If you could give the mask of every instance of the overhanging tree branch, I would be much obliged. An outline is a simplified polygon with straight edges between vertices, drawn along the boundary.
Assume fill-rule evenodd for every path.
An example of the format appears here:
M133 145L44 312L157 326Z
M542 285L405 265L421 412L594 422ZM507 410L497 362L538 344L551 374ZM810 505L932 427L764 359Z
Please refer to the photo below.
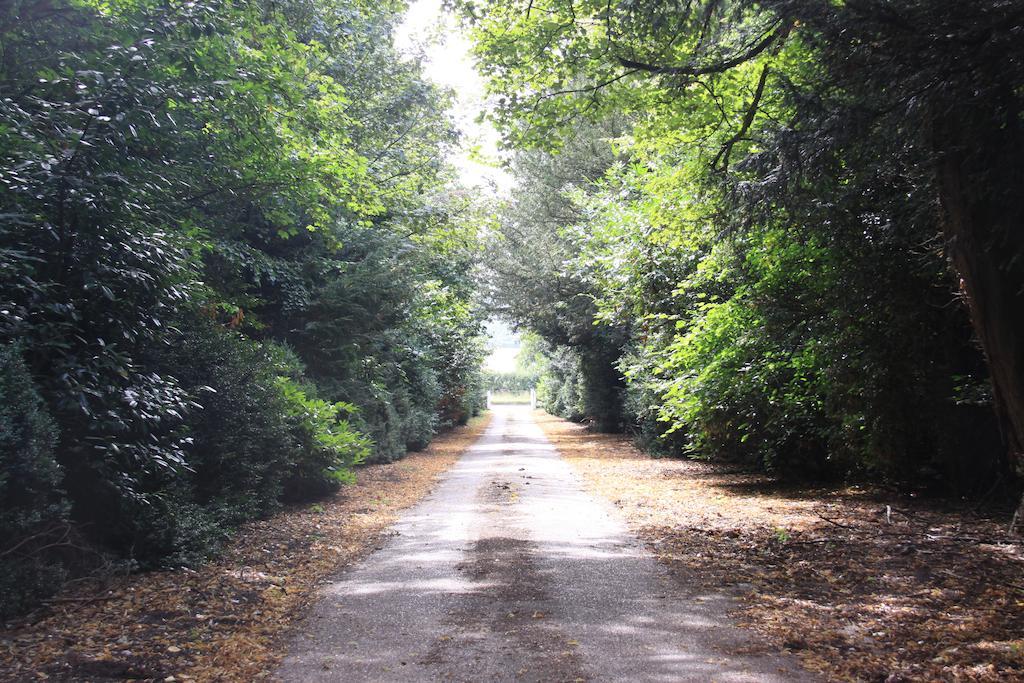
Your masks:
M725 172L728 168L730 155L735 144L743 140L752 125L760 104L769 72L769 66L765 64L761 72L752 100L746 111L739 130L726 142L715 157L712 163L712 168L717 168L721 160L722 164L720 171Z
M785 24L769 32L765 37L745 51L728 59L706 65L692 64L681 66L661 66L642 62L622 57L615 58L622 67L636 71L643 71L658 75L695 76L724 72L752 60L777 42L784 39L789 30L789 25Z

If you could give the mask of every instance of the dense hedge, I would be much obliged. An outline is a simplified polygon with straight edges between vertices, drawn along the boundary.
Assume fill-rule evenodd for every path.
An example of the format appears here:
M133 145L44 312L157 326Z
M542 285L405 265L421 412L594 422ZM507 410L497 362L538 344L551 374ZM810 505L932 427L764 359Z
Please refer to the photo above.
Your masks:
M480 407L480 315L472 303L475 244L463 194L442 191L449 178L440 160L457 135L445 112L446 95L423 79L417 63L397 57L391 34L404 6L396 1L368 6L339 0L176 3L29 0L2 5L0 18L0 341L0 616L22 610L70 576L106 566L149 567L189 564L209 556L240 522L334 491L361 461L393 459L427 444L438 430L464 421Z
M505 392L519 392L528 391L536 387L539 378L535 373L522 371L502 372L486 371L483 376L483 385L487 390Z
M529 0L457 2L472 25L508 145L517 150L512 167L518 181L489 246L493 301L516 324L547 341L542 397L551 411L604 428L627 428L658 453L738 462L789 477L864 478L959 496L1019 488L1024 418L1021 306L1024 301L1019 192L1022 154L1021 44L1013 32L1021 3L957 3L946 12L923 0L872 3L724 0L606 5L553 0L542 13L531 12Z
M0 614L15 612L31 604L34 599L47 593L64 578L64 569L55 552L46 552L46 546L59 541L66 531L68 507L60 486L64 475L55 457L57 430L21 357L21 348L8 345L0 348L0 444L0 538L6 539L0 577Z

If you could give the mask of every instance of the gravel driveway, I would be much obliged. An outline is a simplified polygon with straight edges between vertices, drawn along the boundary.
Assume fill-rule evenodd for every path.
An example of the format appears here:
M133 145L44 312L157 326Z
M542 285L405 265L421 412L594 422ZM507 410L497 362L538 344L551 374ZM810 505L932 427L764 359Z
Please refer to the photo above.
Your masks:
M551 446L525 407L495 406L495 418L487 432L443 478L434 492L405 514L383 547L323 589L322 598L294 634L288 656L277 674L284 681L772 681L811 680L787 657L756 654L749 635L733 626L726 615L732 603L730 596L686 593L627 530L610 505L584 491L577 477Z

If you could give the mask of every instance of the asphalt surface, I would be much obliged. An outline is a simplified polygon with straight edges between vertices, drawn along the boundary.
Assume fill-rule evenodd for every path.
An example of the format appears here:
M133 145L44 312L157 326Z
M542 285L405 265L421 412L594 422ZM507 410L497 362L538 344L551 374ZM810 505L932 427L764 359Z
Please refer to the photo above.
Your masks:
M526 408L498 405L490 428L425 499L405 514L384 546L324 588L321 599L297 629L277 678L286 681L671 681L778 681L811 680L789 657L752 654L750 635L732 625L727 616L733 596L693 593L668 574L626 528L611 505L586 493L577 477L544 436Z

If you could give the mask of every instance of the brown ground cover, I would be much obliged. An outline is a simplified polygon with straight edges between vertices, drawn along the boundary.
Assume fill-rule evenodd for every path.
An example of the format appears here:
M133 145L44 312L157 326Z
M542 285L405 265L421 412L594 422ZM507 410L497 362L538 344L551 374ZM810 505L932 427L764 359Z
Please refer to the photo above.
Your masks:
M652 458L638 451L625 436L590 434L583 427L537 412L537 418L549 438L578 471L590 488L616 504L632 527L680 581L704 590L731 589L741 596L735 617L763 635L766 646L795 652L807 667L834 680L883 681L980 680L1024 680L1024 555L1019 537L1006 536L1008 519L863 488L813 489L787 487L769 478L706 463Z
M399 512L418 501L486 428L487 418L477 418L468 426L440 436L425 452L412 454L396 463L360 468L356 482L320 504L291 509L243 528L221 559L195 570L154 572L128 577L102 589L82 587L62 594L44 608L0 632L0 680L75 680L250 681L266 679L283 653L282 638L291 621L304 612L318 586L340 569L379 546L388 527L396 520Z

